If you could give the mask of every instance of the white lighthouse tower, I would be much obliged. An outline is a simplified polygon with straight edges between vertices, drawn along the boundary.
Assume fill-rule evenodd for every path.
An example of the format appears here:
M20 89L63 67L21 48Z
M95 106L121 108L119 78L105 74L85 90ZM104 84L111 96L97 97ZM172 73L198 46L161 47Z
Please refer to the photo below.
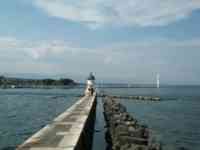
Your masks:
M88 75L90 76L87 78L86 85L85 95L93 95L93 94L95 91L95 77L92 72Z

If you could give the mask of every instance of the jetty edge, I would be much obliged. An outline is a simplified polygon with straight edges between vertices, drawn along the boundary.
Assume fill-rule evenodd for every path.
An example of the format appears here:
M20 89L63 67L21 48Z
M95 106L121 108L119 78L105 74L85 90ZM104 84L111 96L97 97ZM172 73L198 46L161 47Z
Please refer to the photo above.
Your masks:
M61 114L56 118L49 124L36 133L22 144L15 149L20 150L84 150L90 150L92 146L93 133L95 121L96 113L96 104L97 98L96 93L93 93L93 95L87 95L81 98L77 102L64 112Z

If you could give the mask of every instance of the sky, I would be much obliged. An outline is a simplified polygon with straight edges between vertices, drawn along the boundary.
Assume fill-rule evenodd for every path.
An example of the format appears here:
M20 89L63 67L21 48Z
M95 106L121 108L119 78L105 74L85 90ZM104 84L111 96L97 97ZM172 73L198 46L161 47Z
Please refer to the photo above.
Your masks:
M154 83L156 79L156 73L160 74L161 83L166 84L200 84L200 9L200 0L126 0L126 2L121 0L28 0L8 0L0 2L0 62L1 74L28 75L37 75L58 77L63 76L75 78L77 80L84 80L90 71L94 72L99 82L120 82L143 83Z

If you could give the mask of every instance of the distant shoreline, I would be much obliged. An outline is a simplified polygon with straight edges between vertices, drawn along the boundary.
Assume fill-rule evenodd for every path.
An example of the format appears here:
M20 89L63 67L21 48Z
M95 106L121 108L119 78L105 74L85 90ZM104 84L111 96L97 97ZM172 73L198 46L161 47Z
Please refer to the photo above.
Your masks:
M0 87L1 89L14 88L44 88L42 89L49 88L68 88L73 87L77 85L78 85L78 83L71 79L67 78L62 78L57 80L48 78L49 79L32 79L16 78L12 78L8 77L0 76Z
M79 88L85 88L86 84L82 82L83 83L79 83L73 80L74 79L67 78L53 79L49 78L39 79L34 79L20 78L10 77L0 76L0 89L18 89L22 88L39 89L60 89ZM99 88L156 88L156 84L147 84L129 83L96 83L96 87ZM200 87L200 85L186 85L182 84L178 85L162 84L161 83L160 88L165 88L172 87L177 88L196 87Z

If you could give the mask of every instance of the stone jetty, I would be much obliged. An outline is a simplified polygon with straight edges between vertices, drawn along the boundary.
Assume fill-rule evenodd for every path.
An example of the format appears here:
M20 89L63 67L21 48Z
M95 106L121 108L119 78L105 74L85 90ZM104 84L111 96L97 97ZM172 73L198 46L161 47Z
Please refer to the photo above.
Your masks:
M148 127L144 125L140 125L137 120L130 115L126 110L126 108L115 99L112 97L105 97L103 100L104 114L107 130L105 136L107 143L107 150L161 150L161 144L157 143L151 141L150 133Z
M77 102L64 112L56 118L49 124L36 133L17 148L17 150L90 150L92 146L93 133L96 113L96 93L92 94L94 95L88 95L81 98Z

